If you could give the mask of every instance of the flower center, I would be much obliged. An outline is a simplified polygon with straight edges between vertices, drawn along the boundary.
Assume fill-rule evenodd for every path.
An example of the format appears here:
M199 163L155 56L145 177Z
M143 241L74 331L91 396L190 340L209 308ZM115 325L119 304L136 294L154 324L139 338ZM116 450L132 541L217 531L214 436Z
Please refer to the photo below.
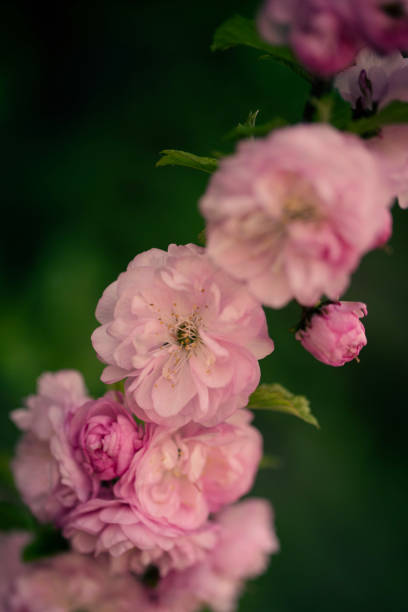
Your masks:
M198 341L199 337L198 331L196 326L194 322L190 320L191 321L185 321L178 325L175 331L176 340L179 345L184 348L188 348L193 345Z
M282 215L282 221L284 224L296 221L307 222L319 220L320 216L318 209L314 204L295 195L287 198L283 206Z

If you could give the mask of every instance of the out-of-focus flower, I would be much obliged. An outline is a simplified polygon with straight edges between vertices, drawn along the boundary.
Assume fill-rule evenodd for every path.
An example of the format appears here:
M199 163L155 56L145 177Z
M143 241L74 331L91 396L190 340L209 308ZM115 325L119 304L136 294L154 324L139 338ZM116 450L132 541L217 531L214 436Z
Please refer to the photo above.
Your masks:
M343 134L326 125L303 125L274 131L268 138L241 142L236 154L222 160L218 171L212 176L206 193L201 200L201 209L207 221L208 252L217 264L238 279L246 282L250 291L263 303L279 309L294 297L303 305L313 306L324 293L331 299L338 299L349 284L350 276L365 253L376 246L391 222L389 184L377 156L369 151L360 139L350 134Z
M6 534L0 534L0 563L1 567L0 578L0 612L10 612L7 602L12 582L23 570L24 566L21 560L21 554L23 549L30 539L30 535L25 532L10 532Z
M359 37L355 27L355 21L350 2L343 0L266 0L259 14L257 22L259 31L262 37L272 44L290 44L300 61L311 71L322 76L329 76L343 69L352 63L360 45Z
M365 111L369 111L384 107L394 100L408 101L408 59L404 58L399 51L386 56L382 56L366 48L360 51L356 58L355 65L348 68L336 76L335 84L343 98L355 108Z
M307 351L308 351L317 359L328 365L335 366L342 366L347 362L357 358L361 350L367 343L364 326L359 319L368 314L366 304L355 302L343 302L324 304L316 309L314 313L305 321L305 328L298 331L296 337Z
M88 400L81 375L77 372L67 370L54 373L47 373L41 376L38 382L38 394L27 399L27 409L20 409L11 413L11 418L25 433L17 447L17 452L12 464L12 468L16 483L24 501L41 521L58 520L59 516L79 500L84 501L89 498L97 485L77 462L74 457L73 450L68 441L65 430L66 419L74 410Z
M379 135L366 141L368 147L377 153L383 166L383 170L386 174L389 180L390 188L393 196L398 198L399 205L404 209L408 208L408 127L406 124L396 125L383 126Z
M138 427L130 413L117 399L121 400L121 396L111 392L99 399L88 401L71 414L66 425L67 435L77 461L90 475L102 481L111 480L119 477L126 471L135 455L143 446L144 431L142 427Z
M172 427L178 427L190 421L211 426L223 421L237 409L246 405L249 395L257 386L260 374L258 360L273 351L273 342L268 338L265 316L260 304L238 283L213 264L207 256L205 250L194 245L180 246L170 245L168 252L153 249L137 256L119 278L106 289L98 304L96 315L102 325L93 332L92 343L101 360L108 364L101 379L109 383L128 377L126 384L127 401L137 416L145 420Z
M396 50L408 50L408 0L362 0L364 1L352 2L353 7L357 17L358 27L367 44L382 53L387 53Z
M251 488L262 454L262 437L256 429L249 424L253 416L247 410L239 410L224 423L209 429L193 423L176 430L167 430L157 426L141 458L136 455L130 468L114 487L115 497L126 501L151 520L166 525L173 525L187 531L200 527L207 519L210 512L215 512L225 505L236 501Z
M163 576L173 569L182 570L200 561L215 544L217 528L215 524L209 522L199 529L188 532L184 529L161 525L148 519L135 508L126 503L115 500L92 499L87 502L79 505L68 515L64 518L64 536L70 539L73 546L78 552L99 555L110 554L112 567L118 572L133 571L140 574L148 567L153 564L158 567Z
M193 592L201 602L207 604L216 612L233 612L236 608L238 598L247 579L254 578L265 571L270 555L276 553L280 547L274 530L272 510L268 502L258 499L250 499L225 509L215 517L220 529L217 545L210 551L205 560L186 571L179 579L184 582L184 588Z

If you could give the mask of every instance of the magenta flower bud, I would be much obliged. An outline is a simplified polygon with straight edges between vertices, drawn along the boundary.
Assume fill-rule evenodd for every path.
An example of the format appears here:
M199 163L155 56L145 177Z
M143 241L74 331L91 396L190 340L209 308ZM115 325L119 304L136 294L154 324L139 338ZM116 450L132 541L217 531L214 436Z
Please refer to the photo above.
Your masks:
M304 329L299 329L296 334L296 339L300 340L302 346L317 359L328 365L335 366L342 366L347 362L357 358L361 350L367 343L364 326L359 319L367 314L367 308L364 303L356 302L330 302L322 305L313 311L311 315L306 314L305 318Z

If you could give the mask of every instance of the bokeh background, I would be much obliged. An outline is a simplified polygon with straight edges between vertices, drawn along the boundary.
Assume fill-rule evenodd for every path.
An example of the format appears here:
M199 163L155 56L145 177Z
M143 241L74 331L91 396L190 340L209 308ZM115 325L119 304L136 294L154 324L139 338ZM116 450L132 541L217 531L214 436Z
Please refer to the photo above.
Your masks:
M21 405L21 398L34 391L37 377L45 370L72 368L81 370L93 395L103 391L99 378L102 368L92 349L89 336L95 327L94 308L105 286L116 278L135 254L148 248L195 241L203 226L196 204L206 185L207 176L184 168L155 168L160 149L178 148L204 155L232 148L222 137L251 111L260 109L259 122L278 115L292 122L300 119L308 91L302 80L282 67L260 60L258 52L243 48L213 55L209 48L215 27L237 10L250 18L258 6L252 0L238 5L230 0L210 0L200 5L189 0L157 1L128 0L89 2L61 0L57 3L2 2L0 82L0 117L3 151L1 190L3 203L1 252L2 290L0 305L0 452L11 453L18 433L7 417L10 410ZM255 418L265 437L265 452L281 457L281 469L261 471L253 493L272 499L282 552L272 559L268 573L248 585L239 612L393 611L407 610L407 425L407 265L408 213L395 208L391 252L377 251L367 256L355 275L347 298L368 302L368 342L360 361L338 369L319 364L298 345L288 330L298 320L298 307L292 304L282 311L268 313L270 332L277 350L262 363L264 382L280 382L291 390L308 396L321 426L319 431L287 415L261 413Z

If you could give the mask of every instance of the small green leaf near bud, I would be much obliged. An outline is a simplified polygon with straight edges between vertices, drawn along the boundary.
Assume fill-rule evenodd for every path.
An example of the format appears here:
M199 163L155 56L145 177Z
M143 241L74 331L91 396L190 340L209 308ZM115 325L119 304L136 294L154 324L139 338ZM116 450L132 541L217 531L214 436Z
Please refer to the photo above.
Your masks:
M320 427L317 420L311 413L309 401L303 396L298 396L291 393L279 384L263 384L258 387L250 397L248 408L255 410L267 410L281 412L291 414L318 428Z
M162 156L156 164L156 167L167 166L167 165L188 167L205 172L210 174L216 170L218 166L218 159L207 157L202 157L180 150L164 150L160 152Z

